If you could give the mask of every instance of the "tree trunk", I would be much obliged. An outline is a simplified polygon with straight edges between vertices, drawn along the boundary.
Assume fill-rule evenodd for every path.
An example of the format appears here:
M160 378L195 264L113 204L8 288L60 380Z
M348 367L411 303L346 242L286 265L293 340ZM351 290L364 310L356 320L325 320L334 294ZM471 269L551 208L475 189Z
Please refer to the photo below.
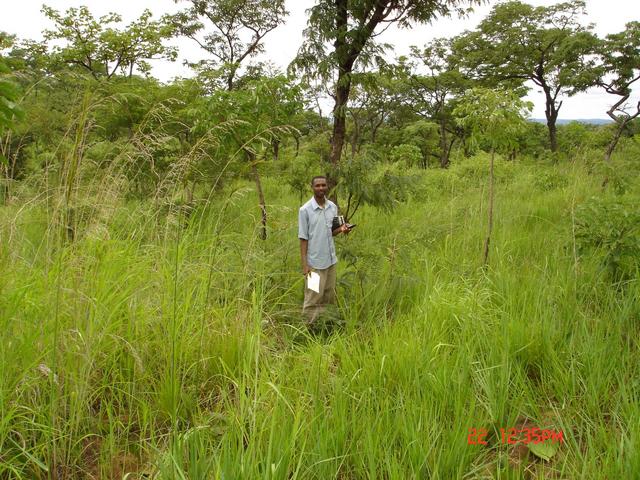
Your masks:
M259 174L255 160L255 158L252 154L250 157L251 167L255 182L259 200L259 204L261 211L261 229L260 238L265 241L267 237L267 215L266 204L264 195Z
M640 116L640 100L637 105L636 112L632 115L616 115L615 113L617 109L629 99L630 94L625 94L627 95L620 94L622 97L617 103L613 105L607 113L610 118L611 118L619 125L614 137L608 146L605 156L605 161L609 162L611 157L626 126Z
M277 161L279 158L279 153L280 141L279 139L275 139L272 141L273 157L274 161Z
M0 205L4 205L8 204L9 194L9 179L8 170L5 174L5 167L0 166L0 171L3 171L2 178L2 184L0 184Z
M450 159L451 151L456 139L454 136L449 142L449 143L447 147L447 163L446 167L447 169L450 163Z
M377 135L377 131L384 121L384 114L382 114L379 121L372 125L371 139L371 143L375 143Z
M492 148L491 153L490 164L489 187L489 194L488 217L488 230L484 245L483 265L487 266L488 262L490 241L492 232L493 222L494 193L494 166L495 148Z
M445 126L445 120L441 118L439 127L440 133L439 137L440 155L439 159L440 161L440 167L444 169L448 167L449 163L449 146L447 140L447 132Z
M360 133L360 129L359 125L357 121L354 116L354 123L353 128L354 128L352 137L351 146L351 153L353 159L359 151Z
M555 121L555 119L552 120L548 120L547 123L549 134L550 144L550 148L552 152L556 152L557 150L557 129Z
M333 112L334 121L331 142L330 162L332 167L335 168L339 165L345 140L346 126L346 109L350 88L350 80L347 73L340 73L338 80L338 84ZM328 186L330 191L334 189L337 181L333 178L328 178ZM332 192L332 199L335 198L335 192Z
M550 143L550 149L553 153L557 151L557 128L556 123L562 103L561 101L556 108L555 99L551 94L551 88L544 82L542 82L542 87L545 94L545 117L546 117Z
M611 156L617 145L624 129L628 122L624 120L619 126L615 133L613 138L609 144L605 153L605 159L604 157L605 162L610 162Z
M331 143L330 161L333 169L339 165L345 140L346 120L346 108L351 86L351 72L356 61L368 42L375 29L394 9L388 8L391 0L377 0L373 2L365 2L366 6L362 8L362 22L349 33L349 0L334 0L336 12L335 19L335 28L334 53L338 62L338 74L333 115L334 122ZM330 176L327 180L329 189L334 189L330 197L337 205L337 196L335 190L336 180Z

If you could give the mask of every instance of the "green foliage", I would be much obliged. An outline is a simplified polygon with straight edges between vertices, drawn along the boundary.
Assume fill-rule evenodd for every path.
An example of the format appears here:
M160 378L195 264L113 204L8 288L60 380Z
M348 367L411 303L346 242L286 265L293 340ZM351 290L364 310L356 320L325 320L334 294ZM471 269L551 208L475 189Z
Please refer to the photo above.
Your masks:
M290 66L291 72L302 72L309 80L329 84L329 90L334 92L333 125L331 163L335 168L339 164L345 139L346 125L346 114L354 72L374 64L380 68L387 64L383 57L386 46L377 44L374 39L379 34L375 31L382 25L394 22L406 28L413 22L430 22L438 16L462 11L459 5L481 3L477 0L455 0L403 1L387 0L372 2L365 0L350 1L344 0L333 1L320 0L309 11L308 27L304 32L305 39L296 57Z
M541 172L536 172L533 178L533 183L540 191L547 191L564 188L569 184L568 178L560 172L547 170L542 170Z
M598 46L597 54L599 58L599 62L594 72L598 79L598 84L606 89L610 93L622 96L631 93L632 85L640 78L640 22L634 21L626 24L624 31L608 35ZM624 105L620 105L614 108L614 113L620 107L618 114L624 115Z
M542 123L531 121L526 121L526 128L521 133L517 135L517 153L534 157L540 157L544 155L548 152L548 134L547 127Z
M296 133L295 128L288 123L301 108L300 89L287 77L280 75L275 77L264 77L248 82L242 90L219 90L204 101L203 107L199 112L194 130L199 134L226 122L232 122L234 126L233 131L222 146L218 156L233 156L241 150L249 151L254 155L262 155L274 140L279 140Z
M436 123L438 129L436 136L438 143L436 148L430 148L428 154L423 147L423 154L438 157L441 167L446 167L449 163L450 149L454 138L462 139L465 133L463 128L455 123L452 113L456 103L456 98L472 86L472 82L462 74L452 53L452 40L445 38L439 38L426 45L422 49L412 46L410 60L400 59L399 69L405 84L402 94L403 99L418 116Z
M594 197L580 206L576 211L575 239L578 251L581 255L594 254L598 256L613 281L626 280L637 277L640 266L640 211L637 207L637 198L626 199L613 197L598 198Z
M415 174L407 172L406 166L398 162L390 164L382 161L381 155L372 146L363 150L359 155L345 159L335 173L338 180L338 189L346 200L346 204L342 206L346 218L351 219L361 205L370 205L385 211L391 211L400 203L404 201L417 188L417 178Z
M423 178L421 187L416 194L416 198L425 199L436 197L443 194L450 194L457 191L467 191L471 186L471 182L464 180L457 172L458 167L457 162L452 164L448 169L434 169L430 170L428 175ZM475 186L477 184L473 182Z
M13 127L15 119L19 119L23 117L24 113L17 103L19 95L19 91L17 86L12 80L10 76L10 71L0 56L0 134L4 129ZM0 159L5 160L0 154Z
M512 89L522 89L525 81L530 80L544 91L551 150L556 151L555 125L562 102L561 96L574 94L595 84L590 57L596 48L597 38L591 32L591 26L583 27L578 20L585 11L585 2L581 0L536 7L519 1L510 1L497 4L486 18L482 20L477 30L463 34L454 41L454 52L466 74L490 85L501 84Z
M634 278L622 289L608 283L585 250L577 267L564 247L571 242L571 221L567 212L574 199L598 193L601 187L578 168L570 171L570 189L538 192L528 180L535 167L551 170L564 167L509 162L518 188L502 188L503 205L510 205L493 240L499 254L491 269L479 271L474 253L484 230L479 190L457 176L455 160L449 170L414 170L424 180L449 177L460 184L424 198L409 198L390 212L364 205L358 213L358 226L349 236L337 238L340 310L347 323L324 338L306 338L299 316L302 289L296 233L297 198L283 189L283 177L263 178L272 209L273 235L265 242L254 242L255 204L248 182L238 181L194 213L188 223L160 219L153 201L122 201L95 236L56 246L49 185L18 204L0 207L0 357L3 406L1 476L23 480L47 477L46 467L73 477L95 472L96 478L152 477L181 478L431 478L452 479L477 476L480 467L490 477L519 478L524 469L543 479L555 468L567 477L633 478L635 420L640 416L635 379L638 362L634 336L640 305ZM545 461L523 457L520 471L509 462L514 449L504 444L481 449L465 445L471 424L489 430L519 423L523 417L536 426L565 431L565 443ZM83 199L72 214L90 223L108 198ZM604 410L619 419L620 428L612 429ZM416 438L430 438L428 450ZM589 439L574 432L591 432ZM486 153L477 163L487 165Z
M468 131L471 142L477 142L484 139L488 142L492 150L515 148L516 144L517 135L525 129L524 116L533 108L533 104L522 100L513 92L498 89L494 90L479 88L475 88L465 92L453 113L460 125Z
M391 162L401 162L405 164L409 167L420 166L423 162L423 156L420 148L414 145L403 144L392 147L390 155Z
M585 1L580 0L536 7L520 1L509 1L496 5L488 16L482 20L477 31L469 32L457 38L454 47L457 55L471 76L495 82L507 81L518 86L527 79L533 80L538 86L549 87L553 92L551 100L554 105L559 91L571 94L588 86L582 80L587 55L593 52L597 38L590 33L591 27L583 27L578 20L585 12Z
M352 84L349 103L347 107L348 121L348 127L347 135L351 144L351 151L356 153L365 141L375 142L380 129L391 113L401 109L402 102L398 93L401 88L393 72L388 67L374 72L354 73L351 77Z
M463 181L459 188L463 185L476 187L486 183L490 173L490 154L484 152L480 152L471 157L454 163L449 169L453 174ZM514 177L515 169L514 163L497 156L494 160L494 176L496 183L506 184Z
M576 121L572 121L558 128L558 142L559 150L572 156L577 154L584 149L600 147L606 145L606 138L604 144L600 143L602 135L598 135L596 131L602 128Z
M302 108L302 95L294 81L256 68L236 80L229 91L192 79L162 83L118 70L108 82L97 82L66 67L52 73L44 49L0 35L0 44L10 49L7 60L25 118L13 117L13 129L4 129L0 145L9 160L7 205L0 205L0 316L0 478L268 478L272 479L533 477L634 478L640 417L637 350L640 164L639 123L629 122L616 157L605 168L595 153L615 131L615 125L595 128L575 124L559 129L559 141L570 162L555 165L533 156L541 150L543 124L516 128L522 110L502 103L511 94L475 92L460 102L461 126L447 119L446 128L464 128L481 149L496 150L493 174L500 185L500 223L491 240L496 254L491 269L479 270L475 253L483 238L490 153L454 150L451 168L420 170L414 166L439 153L439 126L425 106L422 120L393 97L398 79L358 74L351 110L363 125L361 150L330 172L329 121ZM340 308L345 324L324 338L307 338L300 321L301 289L296 218L299 201L308 196L311 175L335 172L340 205L359 225L350 235L336 237ZM493 429L521 424L523 417L543 428L565 429L565 442L555 453L540 447L514 465L512 448L496 444L480 449L465 445L470 427ZM260 243L255 234L260 221L252 186L244 179L249 166L259 166L269 207L270 237ZM353 9L346 28L355 33L373 2L332 0L315 4L332 12L341 4ZM414 6L461 5L455 2L387 2L394 15ZM601 196L578 207L573 240L572 206L591 195ZM282 142L281 156L272 162L273 142ZM507 161L516 148L522 157ZM338 27L328 15L326 27Z
M175 0L178 2L190 4L187 9L176 14L164 16L164 20L173 25L179 34L195 41L203 49L213 57L191 65L199 71L201 78L213 80L213 84L230 90L234 87L239 68L249 59L264 51L264 37L270 32L283 23L287 14L284 0Z
M429 165L429 157L438 157L440 146L440 140L439 136L438 125L430 121L424 120L419 120L414 122L410 123L403 127L400 133L400 139L403 144L407 144L417 146L420 150L422 157L420 165L425 168Z
M134 69L146 75L151 70L148 60L156 58L175 60L178 53L174 47L165 47L162 42L173 35L173 29L163 21L151 21L152 14L150 10L145 10L139 18L122 29L113 26L122 22L120 14L110 13L95 19L86 6L70 8L63 14L52 8L45 5L41 10L55 25L55 29L45 31L45 39L50 40L64 40L66 45L53 47L53 61L85 71L97 79L110 79L118 73L133 76Z
M380 54L384 50L384 46L376 45L372 40L373 33L381 23L393 21L404 27L409 27L412 22L430 22L440 15L444 16L463 11L461 5L479 2L458 0L450 1L405 1L396 2L389 0L374 3L362 0L348 2L321 0L311 8L307 28L304 33L305 41L292 67L304 71L311 76L328 80L332 77L335 67L348 65L347 71L350 72L356 60L361 65L366 66L381 60ZM328 51L329 45L333 49Z
M326 165L319 157L306 150L294 158L290 163L289 169L287 173L287 182L292 191L297 194L300 202L307 196L311 194L310 180L316 175L324 174L323 169ZM325 138L323 137L322 145L329 145Z
M632 94L633 86L640 78L640 22L636 21L627 24L623 32L607 35L605 39L600 42L598 50L598 63L593 73L597 78L597 84L608 93L618 97L607 113L615 122L617 127L613 135L605 155L605 160L609 161L616 147L621 135L626 130L628 125L640 116L640 102L627 102Z
M596 177L605 179L605 187L616 195L623 195L629 193L640 193L640 163L631 158L616 158L609 162L603 162L599 154L594 160L590 170Z

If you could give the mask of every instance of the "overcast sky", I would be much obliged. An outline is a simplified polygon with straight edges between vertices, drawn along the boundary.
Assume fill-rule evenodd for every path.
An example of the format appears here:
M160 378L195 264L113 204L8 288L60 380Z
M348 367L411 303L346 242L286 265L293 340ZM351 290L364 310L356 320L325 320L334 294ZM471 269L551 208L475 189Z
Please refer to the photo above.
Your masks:
M437 19L432 25L421 25L408 30L389 28L378 40L394 45L395 55L406 54L410 45L422 45L437 37L452 36L475 27L497 2L491 0L487 5L476 7L475 12L466 19L450 18ZM305 10L314 5L314 0L287 0L287 8L290 13L285 24L269 34L265 39L266 52L259 60L269 60L284 70L295 55L302 40L302 31L306 25ZM185 7L186 3L178 4L171 0L54 0L49 0L46 4L59 10L86 5L96 17L112 11L122 14L126 22L133 20L146 8L150 9L156 19L166 12L175 12ZM627 22L640 19L640 0L587 0L588 14L585 23L594 23L596 33L601 36L622 30ZM4 8L0 21L0 30L15 34L21 38L42 39L41 31L52 26L40 11L43 2L39 0L21 0L12 2ZM596 88L565 100L560 113L560 118L606 118L606 111L611 103L612 97ZM174 63L160 61L154 63L153 75L165 82L177 76L189 76L189 69L182 65L182 59L196 60L204 57L196 44L187 39L181 39L173 43L179 47L180 59ZM536 104L532 116L536 118L544 118L544 104L542 94L533 89L528 98ZM531 5L551 5L558 2L552 0L528 0ZM635 88L635 98L640 97L640 85Z

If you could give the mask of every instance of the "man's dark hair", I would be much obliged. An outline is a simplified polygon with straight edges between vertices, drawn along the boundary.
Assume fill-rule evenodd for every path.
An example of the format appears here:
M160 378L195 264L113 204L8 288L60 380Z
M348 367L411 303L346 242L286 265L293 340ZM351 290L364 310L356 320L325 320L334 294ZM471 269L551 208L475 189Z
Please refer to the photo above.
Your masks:
M311 185L313 186L315 182L315 180L320 179L324 179L326 180L328 178L324 175L317 175L319 176L314 176L311 180Z

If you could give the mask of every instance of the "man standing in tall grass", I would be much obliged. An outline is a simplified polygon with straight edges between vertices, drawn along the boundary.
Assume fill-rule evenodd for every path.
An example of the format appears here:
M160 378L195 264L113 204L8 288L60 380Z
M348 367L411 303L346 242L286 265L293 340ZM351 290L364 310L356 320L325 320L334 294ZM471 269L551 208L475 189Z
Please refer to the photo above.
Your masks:
M328 305L336 305L336 267L337 259L333 237L341 233L347 233L351 230L345 223L333 229L333 220L338 214L337 205L326 198L327 188L327 179L323 176L317 176L312 179L311 184L314 196L299 209L299 233L302 268L305 279L305 290L303 308L303 315L308 326L313 329L317 328L317 320ZM309 287L309 283L311 272L319 274L319 287L317 292Z

